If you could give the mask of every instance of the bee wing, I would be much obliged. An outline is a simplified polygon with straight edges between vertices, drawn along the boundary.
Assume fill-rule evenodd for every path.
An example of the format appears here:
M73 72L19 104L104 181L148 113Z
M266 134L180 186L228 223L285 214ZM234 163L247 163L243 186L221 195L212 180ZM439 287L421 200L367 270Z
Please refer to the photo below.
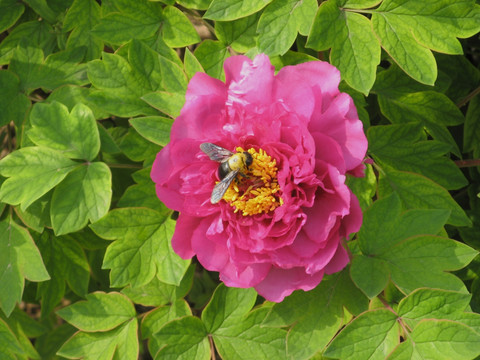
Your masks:
M221 181L216 184L212 192L211 197L211 203L214 204L218 203L223 197L228 188L239 172L239 170L235 170L230 172L221 180Z
M212 143L208 143L203 143L200 145L200 149L207 155L208 155L211 160L219 162L223 162L229 158L234 154L228 150L216 145Z

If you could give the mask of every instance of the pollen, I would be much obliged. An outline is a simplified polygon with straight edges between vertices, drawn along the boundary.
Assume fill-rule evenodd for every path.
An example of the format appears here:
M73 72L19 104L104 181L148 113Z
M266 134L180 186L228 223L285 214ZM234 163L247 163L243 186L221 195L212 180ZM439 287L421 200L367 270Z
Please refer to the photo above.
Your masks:
M248 216L271 212L284 203L281 197L281 190L277 180L277 162L262 149L257 149L251 148L246 151L252 155L253 161L247 172L244 176L238 175L236 180L230 185L223 198L228 203L234 208L234 212L239 212L244 216ZM237 152L244 152L245 150L237 146Z

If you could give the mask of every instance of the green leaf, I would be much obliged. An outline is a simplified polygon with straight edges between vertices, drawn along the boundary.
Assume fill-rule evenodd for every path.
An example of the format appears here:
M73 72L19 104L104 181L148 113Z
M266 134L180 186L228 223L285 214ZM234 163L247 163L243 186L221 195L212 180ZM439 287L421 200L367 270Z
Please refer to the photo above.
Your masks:
M367 95L374 83L376 74L376 68L380 61L381 50L377 39L372 30L370 21L365 17L354 12L343 10L338 0L330 0L322 3L314 20L306 46L310 47L317 50L325 50L332 48L330 55L330 62L340 70L343 79L353 88ZM347 9L349 4L346 4Z
M47 3L46 0L25 0L26 3L30 5L30 7L34 9L36 13L46 20L50 23L55 23L56 18L56 14L55 13L50 7Z
M114 292L108 293L100 292L97 292L86 295L86 301L80 301L57 311L59 316L81 330L89 332L100 331L108 331L130 320L135 318L136 312L134 306L127 297L122 294Z
M171 213L171 210L166 207L158 198L156 195L155 184L149 178L149 181L145 183L137 184L128 187L120 199L117 204L118 207L146 207L157 211L160 213Z
M385 288L389 276L399 288L408 293L419 287L432 287L455 290L465 289L460 279L444 271L457 270L465 266L476 256L477 252L463 244L443 237L432 236L440 232L449 215L449 210L423 210L419 209L409 210L402 213L402 205L398 195L394 193L389 196L376 201L372 207L366 211L362 227L358 234L359 247L364 255L355 257L352 263L351 272L354 281L371 299Z
M0 98L3 100L0 103L0 127L5 126L13 120L17 126L21 124L30 106L30 100L25 95L20 92L20 82L18 77L13 73L8 70L0 70Z
M115 2L118 12L109 13L101 19L99 23L93 29L91 33L109 43L116 45L120 45L134 39L146 39L154 35L161 25L163 18L162 9L159 4L150 1L142 0L138 0L133 3L129 1L121 0Z
M218 39L219 40L226 45L231 47L235 51L243 53L254 47L255 47L257 38L257 24L260 17L261 13L257 13L250 16L233 21L227 22L221 22L217 21L215 24L215 33Z
M10 218L0 222L0 281L2 285L0 292L0 307L8 317L11 313L16 303L21 301L24 287L24 278L36 282L45 281L50 278L41 257L40 253L28 231L24 228L18 225Z
M389 196L376 201L365 213L362 227L358 233L358 243L362 253L368 256L374 256L388 251L397 243L410 237L420 235L435 235L439 234L448 218L450 214L450 210L430 209L415 209L402 212L402 204L400 198L396 192Z
M109 331L92 333L84 332L78 332L64 344L58 352L57 355L71 359L76 359L81 358L86 360L117 359L134 360L138 359L139 345L137 335L138 324L136 319L132 319L119 327Z
M24 211L18 207L14 209L16 213L24 224L28 227L39 233L42 233L45 227L51 227L50 214L50 207L52 192L48 192L41 197L32 204Z
M161 91L156 91L142 96L142 100L143 100L148 104L158 110L174 118L178 117L183 106L185 102L185 95L180 93L173 93Z
M362 210L366 210L372 203L372 198L376 195L377 185L377 179L372 167L370 164L366 164L365 175L364 177L359 178L351 176L347 178L347 185L357 197L360 203Z
M71 31L67 41L67 49L82 46L86 47L85 59L87 61L99 58L103 47L103 41L93 36L91 31L96 24L100 21L100 14L101 12L99 4L93 0L75 0L69 8L63 23L63 30L67 31Z
M65 282L67 282L72 290L79 296L83 296L87 293L90 274L90 268L83 250L73 238L57 237L53 236L49 233L45 232L39 239L37 243L41 252L47 268L49 272L56 275L49 281L38 284L37 296L40 296L42 300L42 319L47 318L63 297L65 292Z
M418 289L402 300L399 305L398 314L413 329L421 320L428 319L447 319L454 320L461 319L465 310L469 308L469 303L471 298L471 294L452 291L448 291L436 289Z
M137 304L141 304L145 306L161 306L169 303L173 303L178 299L180 299L188 293L192 285L194 270L195 266L191 265L178 286L173 285L162 282L155 276L152 281L145 285L140 287L127 287L122 290L122 293L128 296L131 300Z
M84 56L85 48L79 47L55 53L49 56L44 60L42 50L31 45L26 40L22 40L16 49L10 62L9 70L17 74L20 79L20 88L24 91L29 92L38 88L44 88L52 90L62 85L70 84L79 85L83 85L87 83L86 70L86 64L80 64Z
M454 162L444 156L450 149L449 145L436 141L426 141L423 131L420 125L415 123L401 125L377 126L369 128L367 135L368 136L369 150L374 156L376 161L383 165L387 165L399 170L415 172L426 176L447 189L457 189L466 186L468 182L458 167Z
M200 42L201 39L193 26L189 20L182 11L172 6L168 6L164 8L163 13L165 20L162 30L163 30L163 38L167 45L171 47L185 47Z
M57 352L64 343L78 330L69 324L65 322L59 326L54 328L50 331L43 335L35 339L35 347L42 359L54 359Z
M158 152L159 152L160 148L159 146L148 141L141 136L132 128L130 128L119 144L121 149L127 157L134 161L142 161L150 158L152 163Z
M222 21L228 21L238 19L250 15L259 11L273 0L213 0L204 16L205 18L213 20Z
M92 88L88 88L79 86L70 85L66 85L58 88L53 91L46 100L46 102L50 103L54 101L61 103L66 106L70 111L79 103L85 104L90 108L94 115L95 119L104 119L109 117L109 113L92 103L93 102L88 101L88 96L92 93ZM105 144L103 144L103 138L101 144L102 148Z
M480 125L478 119L480 116L480 96L477 95L470 101L466 115L466 119L464 129L464 141L463 148L465 152L473 151L474 150L478 151L480 142Z
M214 342L217 349L222 358L241 359L249 360L258 357L258 354L263 354L263 357L269 359L287 359L286 352L286 343L285 338L287 334L285 330L274 328L265 328L261 325L269 310L268 306L254 310L246 316L231 323L225 324L213 333Z
M150 282L156 274L161 281L178 286L190 262L183 260L171 249L170 241L174 228L174 223L168 215L163 215L153 210L145 208L125 208L111 211L108 215L90 226L96 233L103 238L117 241L108 247L104 259L103 268L112 269L110 276L112 286L116 287L130 284L134 287L142 286Z
M77 104L70 113L65 105L56 102L50 104L42 103L38 103L34 106L30 115L30 120L32 127L28 132L28 136L35 144L57 150L67 157L75 159L83 159L89 161L93 160L97 155L100 148L100 143L99 134L95 119L90 109L86 106L82 104Z
M4 359L9 359L16 360L18 356L25 356L25 352L14 334L7 324L0 318L0 347L3 353Z
M462 54L462 48L457 38L466 38L472 36L480 30L478 19L479 10L471 0L444 0L440 1L434 0L428 0L420 3L409 0L386 0L372 13L372 21L373 27L383 47L405 72L418 81L426 84L433 85L437 76L437 69L435 61L430 49L443 53L454 54Z
M462 281L452 274L445 272L448 271L458 270L466 266L479 253L464 244L444 237L424 235L425 236L415 236L398 243L389 250L376 257L388 263L392 280L400 289L407 293L421 287L428 287L458 291L465 291L465 286Z
M169 92L174 93L178 93L184 95L187 89L188 81L186 75L181 67L175 63L160 55L158 58L160 68L161 76L162 81L161 82L162 88Z
M202 66L195 56L194 56L188 48L185 49L184 62L185 72L189 80L198 72L204 72L204 70Z
M82 166L71 172L55 189L52 197L51 210L52 225L56 235L61 235L80 230L90 221L95 222L106 214L110 206L112 194L112 176L110 170L106 164L101 162L94 162Z
M120 56L115 54L103 53L103 59L90 61L88 64L88 76L93 85L99 90L92 91L88 99L97 106L112 114L123 117L128 117L142 114L153 115L157 113L141 100L141 96L154 90L157 90L156 86L152 88L152 82L158 80L158 75L148 79L145 76L145 72L141 75L141 69L136 69ZM152 55L151 50L145 52L145 55ZM151 62L142 62L147 67ZM152 64L153 68L159 64ZM154 58L148 57L149 61ZM139 61L134 63L139 65Z
M380 198L390 193L394 190L397 192L404 205L407 209L442 209L452 211L447 223L457 226L468 226L472 223L461 207L456 203L448 192L442 187L422 176L417 174L386 169L386 175L380 178L379 190Z
M375 297L383 291L387 285L390 279L390 274L388 265L383 260L372 257L360 255L358 255L353 258L351 265L350 272L352 279L359 288L371 299Z
M412 331L406 341L402 342L388 358L397 360L404 359L425 359L452 360L473 359L480 355L480 348L478 345L480 341L480 334L469 327L459 323L447 320L424 320Z
M131 119L130 122L131 124L139 134L148 140L156 144L161 146L165 146L170 140L170 131L172 124L172 120L170 119L158 116L150 116L152 117L147 117Z
M184 316L192 316L191 310L187 302L182 299L180 299L173 302L171 305L159 307L147 313L143 319L141 325L141 331L143 339L152 338L151 342L155 342L153 335L157 333L166 323ZM160 349L152 347L152 344L150 343L149 348L152 354L154 354Z
M199 360L209 360L211 355L208 334L201 320L196 317L191 316L187 316L180 319L169 322L157 333L154 336L157 342L164 345L157 354L155 354L154 359L179 360L188 360L192 359Z
M13 26L20 16L21 16L25 9L24 4L20 3L15 0L2 0L0 3L0 13L3 15L0 19L0 33L1 33Z
M380 77L375 86L381 111L393 124L401 124L414 122L423 125L434 139L441 141L452 146L451 151L460 158L461 156L458 146L446 127L462 124L464 120L463 114L453 102L443 94L432 91L407 92L389 90L390 83L389 79L385 84L380 83L387 77Z
M221 327L227 328L236 322L246 314L253 306L257 297L256 291L252 288L245 289L233 288L227 288L224 284L220 284L215 291L211 300L202 313L202 320L206 328L209 333L214 333Z
M326 276L316 288L308 292L296 291L281 303L275 304L263 324L264 326L274 326L279 327L292 326L287 337L288 357L296 359L307 359L323 349L340 328L344 319L344 306L350 313L358 315L368 308L368 300L352 282L346 270L331 276Z
M206 10L209 6L212 0L178 0L177 3L183 6L188 9Z
M314 14L317 8L317 1L313 0L276 0L267 7L262 14L259 20L257 31L259 33L258 42L259 50L270 56L278 55L282 55L287 52L294 42L298 32L304 35L308 34L314 19Z
M387 355L391 352L398 342L398 328L396 315L391 311L380 309L365 313L356 318L343 329L334 339L324 353L325 356L330 357L345 359L353 357L357 359L385 359Z
M0 44L0 65L8 64L20 41L28 42L32 47L43 49L45 54L49 54L56 45L56 37L52 28L46 21L41 21L33 20L35 21L24 22L15 27Z
M0 199L5 202L14 205L21 204L21 209L24 210L34 202L62 181L78 164L65 157L57 151L42 147L25 147L10 154L0 161L0 174L9 178L3 182L0 192Z
M229 53L227 47L219 41L215 41L207 39L205 40L196 48L194 53L200 63L207 74L217 79L224 80L225 76L223 70L223 64L225 59L229 57Z

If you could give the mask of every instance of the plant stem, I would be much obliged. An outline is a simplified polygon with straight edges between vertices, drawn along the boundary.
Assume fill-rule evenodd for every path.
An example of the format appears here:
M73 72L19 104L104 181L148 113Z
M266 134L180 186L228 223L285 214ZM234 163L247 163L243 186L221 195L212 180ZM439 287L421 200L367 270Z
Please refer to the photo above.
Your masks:
M461 100L456 104L458 108L460 108L467 104L469 101L477 95L480 94L480 86L475 89L463 99Z
M456 160L454 161L456 165L460 168L471 167L480 166L480 159L469 159L465 160Z

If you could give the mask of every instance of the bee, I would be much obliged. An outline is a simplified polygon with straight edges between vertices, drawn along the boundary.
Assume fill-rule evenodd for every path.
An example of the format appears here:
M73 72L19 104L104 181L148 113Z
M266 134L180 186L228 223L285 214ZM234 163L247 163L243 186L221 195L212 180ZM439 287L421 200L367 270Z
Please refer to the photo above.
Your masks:
M247 152L240 152L234 153L217 145L210 143L202 143L199 148L214 161L220 162L218 169L218 176L220 180L215 186L211 195L211 203L214 204L218 203L223 197L233 180L239 175L246 177L245 173L253 162L253 158L251 154Z

